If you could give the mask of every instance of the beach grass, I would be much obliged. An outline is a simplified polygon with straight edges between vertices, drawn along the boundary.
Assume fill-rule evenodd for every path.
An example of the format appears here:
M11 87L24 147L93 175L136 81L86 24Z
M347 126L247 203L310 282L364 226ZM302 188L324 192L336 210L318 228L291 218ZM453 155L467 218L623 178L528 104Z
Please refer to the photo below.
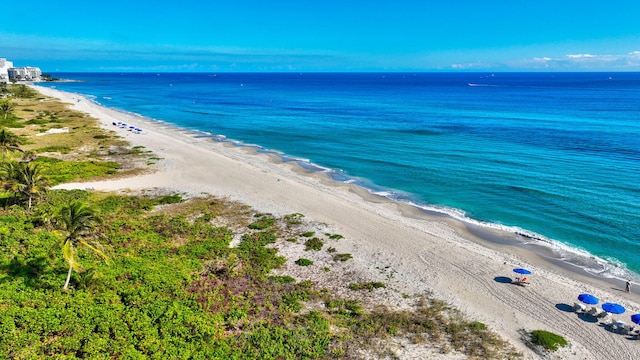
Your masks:
M26 97L12 98L16 105L10 122L4 125L26 141L21 148L28 153L34 153L43 158L57 159L70 162L45 161L53 174L69 174L68 168L79 165L84 167L77 170L78 177L58 176L60 181L80 181L89 178L99 178L116 174L123 176L132 176L148 171L148 165L153 165L157 159L147 150L129 146L126 141L113 132L100 127L97 120L83 113L69 109L68 105L51 98L29 93ZM46 133L54 129L65 129L69 132L60 132Z

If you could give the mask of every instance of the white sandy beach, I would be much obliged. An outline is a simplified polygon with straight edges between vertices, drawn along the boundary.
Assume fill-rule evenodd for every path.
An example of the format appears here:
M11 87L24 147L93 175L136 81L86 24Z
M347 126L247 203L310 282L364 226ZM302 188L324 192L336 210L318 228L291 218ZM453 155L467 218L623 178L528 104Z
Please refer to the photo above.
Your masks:
M444 217L429 216L411 207L394 203L353 186L334 182L319 173L310 173L297 165L283 162L273 156L215 141L208 137L196 137L193 133L99 106L77 95L43 87L35 87L39 92L68 102L73 109L88 113L99 120L105 128L116 132L135 146L143 146L160 158L156 172L135 177L100 182L65 184L63 188L92 188L98 190L137 190L159 188L192 195L209 194L243 202L260 211L281 215L296 213L304 214L306 219L325 224L330 231L346 237L333 245L341 252L354 254L353 265L374 278L367 281L384 281L386 274L378 270L387 266L395 271L390 285L400 293L413 294L431 293L460 309L471 319L483 322L518 348L529 359L540 358L521 341L521 332L542 329L562 335L570 341L571 347L552 354L548 358L581 359L640 359L640 341L608 331L597 323L586 322L572 312L564 311L562 304L573 305L578 294L589 291L602 301L618 302L627 308L627 312L614 318L630 323L629 315L640 312L640 295L623 293L621 285L581 275L547 262L535 254L521 248L483 242L467 231L464 224ZM532 270L528 285L523 287L499 281L501 277L516 278L512 270L517 266ZM144 129L144 134L136 134L112 125L119 120ZM415 358L415 353L407 352L402 358Z

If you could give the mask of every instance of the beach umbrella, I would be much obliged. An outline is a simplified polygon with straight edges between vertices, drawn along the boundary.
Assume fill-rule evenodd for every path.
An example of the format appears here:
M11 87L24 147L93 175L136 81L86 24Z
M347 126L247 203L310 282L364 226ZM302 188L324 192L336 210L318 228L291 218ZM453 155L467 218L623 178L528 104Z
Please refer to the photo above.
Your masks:
M631 321L636 324L640 325L640 314L636 314L631 316Z
M621 305L616 303L611 303L607 302L602 305L602 309L609 313L614 314L621 314L625 312L625 308Z
M516 268L512 270L519 274L528 275L526 274L531 274L531 271L530 271L526 269L520 268Z
M578 296L578 300L586 304L593 305L594 305L598 303L598 299L594 296L590 294L584 293L585 294L581 294Z

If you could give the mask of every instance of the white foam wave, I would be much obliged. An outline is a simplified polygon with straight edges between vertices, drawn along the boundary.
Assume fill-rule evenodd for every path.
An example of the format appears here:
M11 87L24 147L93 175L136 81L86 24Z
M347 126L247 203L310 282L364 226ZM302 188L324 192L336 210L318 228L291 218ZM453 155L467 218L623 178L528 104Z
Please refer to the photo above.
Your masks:
M387 191L373 191L370 193L388 198L390 198L393 194L393 192Z
M599 257L581 248L575 247L530 231L518 227L482 221L468 217L464 211L456 208L423 204L403 199L401 194L393 191L368 189L371 193L389 198L390 200L401 201L409 204L425 211L443 214L460 221L477 226L501 231L507 233L518 235L518 243L525 246L530 245L546 248L552 259L559 260L570 265L575 266L594 276L610 279L632 279L636 282L640 282L640 275L634 273L627 269L625 265L616 259Z

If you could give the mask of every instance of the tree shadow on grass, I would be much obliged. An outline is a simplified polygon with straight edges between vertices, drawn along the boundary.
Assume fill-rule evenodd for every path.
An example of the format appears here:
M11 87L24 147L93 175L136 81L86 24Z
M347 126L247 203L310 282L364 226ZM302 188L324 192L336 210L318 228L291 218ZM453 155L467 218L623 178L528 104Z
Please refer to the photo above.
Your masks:
M17 202L15 197L11 196L4 196L0 197L0 207L4 208L5 209L12 205L15 205Z
M47 282L43 280L51 275L54 275L53 270L48 264L49 260L45 258L33 258L28 260L17 258L13 258L12 260L0 267L0 271L7 273L9 276L1 280L0 281L6 282L10 281L14 278L22 278L25 285L35 288L49 288L51 287Z

